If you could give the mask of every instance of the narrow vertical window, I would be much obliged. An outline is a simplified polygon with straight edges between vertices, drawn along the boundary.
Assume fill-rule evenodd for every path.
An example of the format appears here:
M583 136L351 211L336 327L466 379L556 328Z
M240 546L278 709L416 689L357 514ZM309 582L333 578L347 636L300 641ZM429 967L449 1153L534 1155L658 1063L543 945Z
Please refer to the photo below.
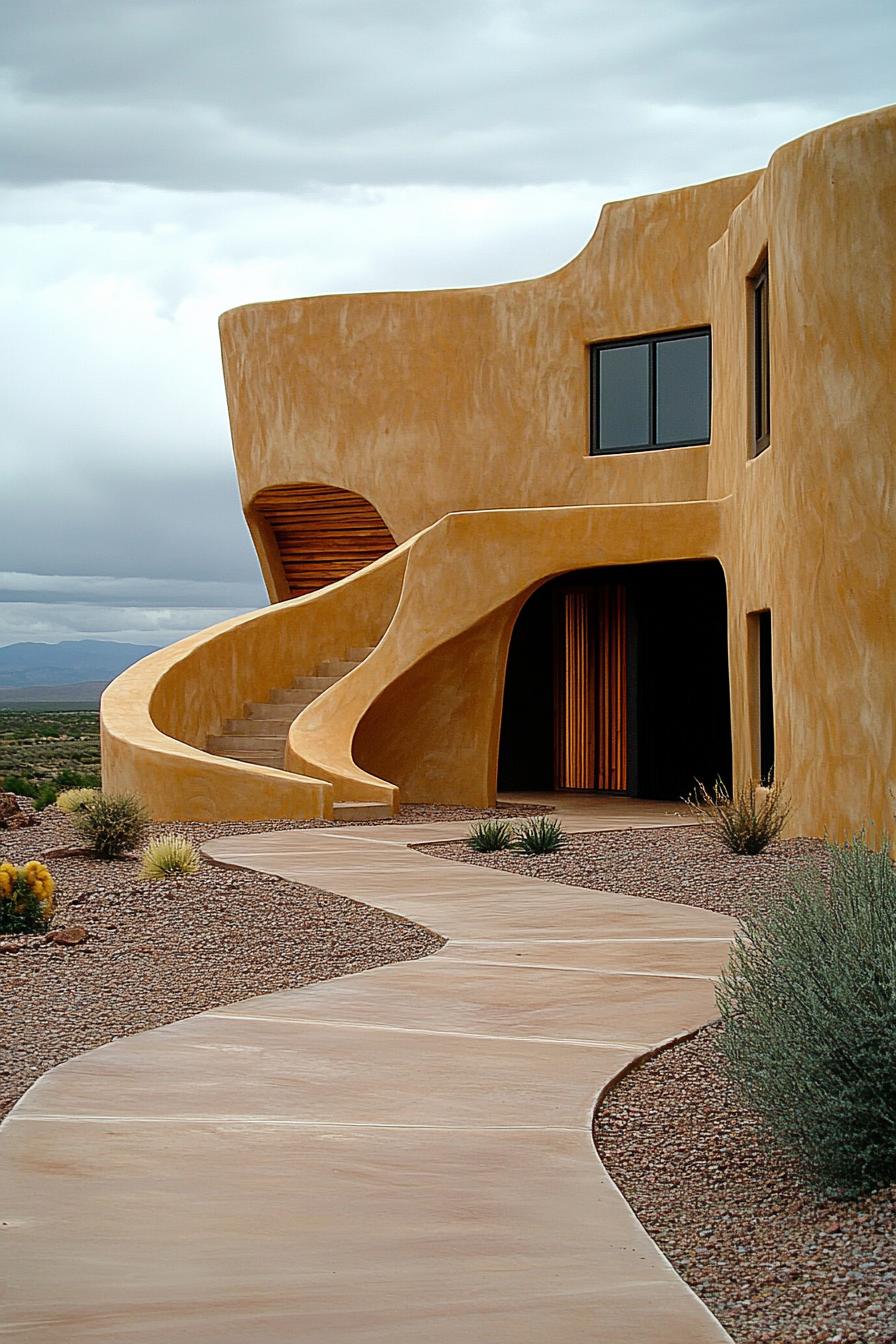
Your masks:
M769 334L769 281L768 260L766 256L751 278L752 300L752 343L754 451L757 455L770 445L770 357Z
M771 611L763 610L748 614L751 693L751 714L753 726L753 773L761 783L770 783L774 780L775 762L772 638Z

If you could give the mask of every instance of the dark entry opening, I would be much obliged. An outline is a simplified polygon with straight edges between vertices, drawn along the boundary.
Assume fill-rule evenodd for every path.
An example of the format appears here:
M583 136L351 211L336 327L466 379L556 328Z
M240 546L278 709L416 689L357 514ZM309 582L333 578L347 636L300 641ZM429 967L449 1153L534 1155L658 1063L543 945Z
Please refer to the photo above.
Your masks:
M589 569L561 576L543 585L527 600L515 624L508 657L499 753L498 788L510 791L545 791L564 787L673 800L690 793L695 780L732 782L725 582L719 562L707 560Z
M754 614L756 626L755 647L758 700L758 737L759 773L761 783L773 782L775 749L774 728L771 611L763 610Z

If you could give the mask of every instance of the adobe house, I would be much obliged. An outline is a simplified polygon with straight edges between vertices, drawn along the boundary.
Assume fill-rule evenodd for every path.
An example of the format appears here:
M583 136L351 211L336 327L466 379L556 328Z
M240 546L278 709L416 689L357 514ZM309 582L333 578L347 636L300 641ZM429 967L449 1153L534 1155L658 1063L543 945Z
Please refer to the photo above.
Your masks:
M557 273L532 281L470 290L321 297L245 306L221 317L224 370L240 490L272 605L164 649L123 674L102 699L104 784L139 792L158 818L315 817L362 806L394 811L402 801L491 804L498 789L576 789L678 799L695 780L777 777L793 797L792 831L839 836L869 823L892 830L896 756L896 324L896 108L842 121L783 146L762 171L606 206L585 250Z

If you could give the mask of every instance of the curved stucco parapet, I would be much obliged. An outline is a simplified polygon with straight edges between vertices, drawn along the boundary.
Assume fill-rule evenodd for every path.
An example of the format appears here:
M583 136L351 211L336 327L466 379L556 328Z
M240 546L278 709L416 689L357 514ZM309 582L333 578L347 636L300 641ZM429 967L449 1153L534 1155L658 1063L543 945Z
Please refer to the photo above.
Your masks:
M396 614L381 644L362 665L315 701L291 725L287 753L290 767L332 782L337 800L392 800L398 784L404 801L459 802L480 806L494 803L499 726L507 644L517 612L532 589L556 574L583 568L658 560L718 558L726 501L702 501L695 504L482 511L449 515L419 535L410 544L404 585Z
M321 591L227 621L155 653L126 671L107 688L100 705L104 788L138 793L154 818L168 820L303 818L329 816L332 811L332 787L321 779L217 757L203 750L209 734L219 732L225 720L241 716L246 702L267 699L272 689L290 685L297 675L312 672L319 662L342 655L349 647L376 645L391 620L400 596L408 550L407 544L362 571Z

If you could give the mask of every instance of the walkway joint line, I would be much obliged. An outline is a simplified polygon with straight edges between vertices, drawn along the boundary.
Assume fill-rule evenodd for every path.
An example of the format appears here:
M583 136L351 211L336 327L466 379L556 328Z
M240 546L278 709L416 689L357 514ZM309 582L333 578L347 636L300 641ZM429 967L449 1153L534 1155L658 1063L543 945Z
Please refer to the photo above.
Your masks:
M396 1122L318 1120L287 1117L179 1114L156 1116L102 1114L26 1113L9 1117L20 1123L109 1124L209 1125L216 1126L260 1126L331 1130L336 1129L356 1130L361 1129L466 1133L524 1133L533 1132L581 1134L581 1126L541 1125L461 1125Z
M631 977L665 979L683 979L713 981L719 977L706 974L668 971L660 972L641 970L624 971L597 967L580 967L536 962L510 961L482 958L468 958L445 956L441 953L436 953L442 963L472 966L485 966L506 967L517 970L544 970L575 973L611 977Z
M614 1042L593 1040L585 1038L570 1038L453 1031L419 1027L406 1027L394 1025L348 1020L277 1016L246 1013L229 1013L225 1011L209 1010L202 1017L227 1020L264 1022L278 1024L289 1024L377 1032L390 1032L403 1034L504 1042L566 1045L617 1050L627 1052L635 1051L639 1052L654 1049L659 1042Z

